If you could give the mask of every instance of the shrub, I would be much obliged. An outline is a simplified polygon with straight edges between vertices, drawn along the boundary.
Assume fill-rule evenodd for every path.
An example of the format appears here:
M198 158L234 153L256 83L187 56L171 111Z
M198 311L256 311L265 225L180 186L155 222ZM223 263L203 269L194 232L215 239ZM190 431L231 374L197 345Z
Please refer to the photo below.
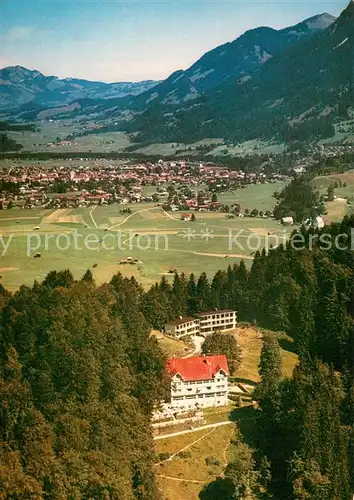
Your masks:
M216 458L211 456L207 456L205 460L207 466L220 466L221 464L221 462Z

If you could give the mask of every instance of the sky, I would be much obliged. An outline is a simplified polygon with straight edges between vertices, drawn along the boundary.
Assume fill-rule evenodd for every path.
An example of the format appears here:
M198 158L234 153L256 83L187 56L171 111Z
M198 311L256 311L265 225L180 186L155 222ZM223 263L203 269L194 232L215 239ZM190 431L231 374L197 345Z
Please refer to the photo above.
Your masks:
M0 66L19 65L40 71L46 75L55 75L61 77L73 77L110 82L115 81L135 81L165 78L175 70L187 68L207 51L223 43L234 40L246 30L260 26L269 26L277 29L292 25L314 15L325 12L338 16L350 0L307 1L297 0L268 1L212 0L162 0L158 1L138 0L0 0L1 41L0 50Z

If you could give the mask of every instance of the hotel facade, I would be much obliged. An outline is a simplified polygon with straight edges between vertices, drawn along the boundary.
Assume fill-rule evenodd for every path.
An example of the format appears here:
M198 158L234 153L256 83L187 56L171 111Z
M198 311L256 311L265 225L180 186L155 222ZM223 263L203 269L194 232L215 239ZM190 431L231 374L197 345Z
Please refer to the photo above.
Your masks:
M224 406L228 404L228 382L229 370L227 360L225 355L218 355L214 356L199 356L179 359L175 358L169 359L167 365L167 370L171 378L171 406L175 408L192 409L217 406Z
M231 330L235 328L237 324L237 313L233 310L213 310L215 311L203 312L196 314L196 318L190 317L182 318L182 317L165 325L165 332L166 334L180 338L187 336L193 336L198 335L205 336L209 335L218 330L223 331Z

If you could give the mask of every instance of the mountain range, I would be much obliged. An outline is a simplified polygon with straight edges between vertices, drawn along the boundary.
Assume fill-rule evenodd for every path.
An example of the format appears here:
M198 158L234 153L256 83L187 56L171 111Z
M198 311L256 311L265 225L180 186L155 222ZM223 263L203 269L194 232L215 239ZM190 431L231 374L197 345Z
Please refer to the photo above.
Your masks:
M173 141L188 142L205 138L224 138L234 143L256 138L271 138L276 137L282 140L302 140L313 137L325 137L333 135L333 123L340 118L345 120L352 116L349 111L354 104L353 88L354 70L354 3L352 0L346 10L327 28L304 41L290 45L281 52L256 68L246 76L229 78L216 88L190 103L173 107L166 104L149 108L130 123L129 131L140 131L137 140L163 142Z
M280 54L289 47L310 38L320 31L324 30L334 22L335 18L328 14L321 14L306 20L294 26L280 30L276 30L268 27L261 27L247 31L235 40L220 46L208 52L189 68L185 71L178 71L149 91L142 94L136 102L147 104L158 103L175 105L191 101L203 94L234 78L238 78L247 75L264 64L273 57Z
M61 79L55 76L45 76L40 72L36 70L30 70L20 66L10 66L0 70L0 110L6 110L26 104L31 103L43 107L47 107L58 106L69 103L81 98L104 99L122 97L129 95L135 95L148 90L159 82L150 80L135 83L133 82L109 83L91 81L73 78L69 78Z
M276 138L280 140L301 140L313 137L325 137L333 134L333 122L351 117L350 109L353 105L354 57L353 41L354 35L354 2L352 1L338 19L328 14L320 14L291 27L280 30L264 27L249 30L235 40L211 50L185 71L177 71L162 82L141 82L152 86L136 95L127 94L106 99L98 98L94 90L82 91L79 99L75 100L68 107L69 98L62 104L43 112L43 107L38 107L38 96L16 111L18 117L31 119L51 115L57 118L71 118L88 116L107 130L124 130L135 133L135 140L141 142L191 142L205 138L222 138L233 143L255 138ZM64 80L68 83L78 80ZM92 85L96 82L85 82Z

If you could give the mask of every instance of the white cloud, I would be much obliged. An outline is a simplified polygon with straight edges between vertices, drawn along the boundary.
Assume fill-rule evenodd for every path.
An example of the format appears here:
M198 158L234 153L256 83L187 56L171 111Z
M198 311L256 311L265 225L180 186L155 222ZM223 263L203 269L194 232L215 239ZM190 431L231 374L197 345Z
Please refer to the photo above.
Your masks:
M26 39L33 33L33 28L28 26L14 26L7 31L6 36L9 41L21 40Z

